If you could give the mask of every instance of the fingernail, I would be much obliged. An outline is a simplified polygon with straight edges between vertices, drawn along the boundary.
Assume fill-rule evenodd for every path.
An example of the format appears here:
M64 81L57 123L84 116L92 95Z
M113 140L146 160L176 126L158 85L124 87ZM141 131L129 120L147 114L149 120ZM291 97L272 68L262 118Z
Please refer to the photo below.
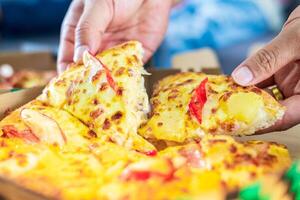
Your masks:
M75 51L73 59L74 62L77 62L82 59L83 52L87 50L88 50L88 46L80 46L76 48Z
M63 63L62 64L58 64L58 66L57 70L59 75L63 73L67 68L67 64Z
M245 66L243 66L238 68L233 72L233 74L232 75L234 80L239 84L244 85L246 85L252 81L254 77L253 74L249 68Z

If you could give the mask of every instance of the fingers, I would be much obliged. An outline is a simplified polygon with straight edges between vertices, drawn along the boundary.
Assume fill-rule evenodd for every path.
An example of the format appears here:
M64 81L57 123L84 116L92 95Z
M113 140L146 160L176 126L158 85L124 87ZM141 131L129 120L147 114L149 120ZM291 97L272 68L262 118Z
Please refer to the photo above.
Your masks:
M274 76L271 76L271 77L263 81L258 83L256 86L260 88L266 88L272 86L276 85L275 84Z
M157 49L161 43L163 39L168 26L169 19L169 15L173 1L164 1L164 3L163 3L159 0L151 0L151 5L148 6L151 7L151 8L149 12L149 16L152 16L152 20L148 20L148 24L147 22L144 26L151 27L151 34L147 34L147 31L141 31L140 38L137 38L141 41L143 41L144 48L145 50L145 54L143 60L144 62L148 61L153 54ZM149 1L146 1L145 5L147 8L147 4L150 4ZM162 14L157 14L157 13L161 13Z
M288 64L299 59L300 57L299 50L300 52L300 44L299 46L300 38L300 7L298 7L291 15L288 20L280 34L272 41L268 45L246 60L233 71L232 75L235 81L239 84L245 86L259 83L264 80L272 76L276 72Z
M296 60L299 54L296 49L299 49L298 44L293 43L294 39L290 36L294 33L290 32L282 33L277 36L272 42L252 56L245 61L233 71L232 75L234 80L239 84L244 86L256 84L262 82L270 77L281 68L291 62Z
M300 93L297 93L297 85L300 81L300 63L298 62L294 62L296 63L291 63L280 70L275 74L275 82L276 82L278 87L286 98L287 98Z
M65 20L63 27L58 59L58 66L59 71L63 71L66 67L66 65L72 62L78 62L82 56L83 52L87 49L90 53L94 54L111 44L116 44L122 41L134 39L142 42L146 51L146 57L148 58L158 46L163 37L163 34L167 26L168 14L171 4L171 0L167 0L163 3L158 0L144 1L146 0L132 0L129 4L127 0L120 0L116 1L112 0L74 0ZM74 7L75 2L81 2L81 10L75 9Z
M258 134L266 133L270 132L279 131L283 131L288 129L300 123L300 108L299 104L300 100L300 95L295 95L283 101L282 104L286 107L286 111L282 120L278 121L275 125L271 127L258 132Z
M81 58L84 51L87 50L91 52L89 53L96 54L100 46L101 40L105 31L110 23L113 17L113 1L109 0L86 0L83 12L80 18L75 31L75 50L73 59L76 63Z
M73 61L74 47L74 42L75 34L74 34L77 23L82 13L83 9L83 1L81 0L74 0L70 6L68 11L62 24L61 32L60 41L58 52L57 67L58 72L60 73L66 69L67 65Z
M297 6L297 7L290 15L288 19L284 25L284 28L288 26L288 25L293 23L299 19L300 17L300 6Z
M73 62L73 61L77 62L81 57L84 50L89 50L93 54L95 54L99 48L102 36L110 21L112 17L112 2L114 1L108 0L74 0L70 6L62 26L60 43L58 53L58 61L57 65L59 74L60 73L65 70L68 64Z

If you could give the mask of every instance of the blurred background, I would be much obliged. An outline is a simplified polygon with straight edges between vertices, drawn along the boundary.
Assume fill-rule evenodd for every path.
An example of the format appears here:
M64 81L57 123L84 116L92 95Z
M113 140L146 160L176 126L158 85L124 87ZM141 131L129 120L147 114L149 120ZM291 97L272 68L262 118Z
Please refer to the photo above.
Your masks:
M172 10L168 30L165 39L152 60L151 64L157 67L167 68L171 66L172 57L177 54L206 47L211 48L215 52L224 72L229 73L252 51L269 41L276 35L281 28L283 23L292 10L300 3L298 0L179 0ZM0 53L13 51L32 52L49 51L56 55L59 41L59 35L61 23L71 1L72 0L0 0Z

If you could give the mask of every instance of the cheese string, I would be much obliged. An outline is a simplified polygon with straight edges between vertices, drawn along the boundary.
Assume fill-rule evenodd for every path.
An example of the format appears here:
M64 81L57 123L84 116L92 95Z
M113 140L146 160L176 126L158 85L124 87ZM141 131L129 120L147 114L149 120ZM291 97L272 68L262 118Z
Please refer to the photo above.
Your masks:
M102 65L105 71L107 80L111 88L116 92L117 92L117 87L115 82L111 74L111 72L106 65L104 65L102 61L98 58L95 56L94 58Z
M106 74L106 78L109 85L116 93L118 90L118 89L114 80L112 76L111 72L107 66L98 58L97 57L92 55L90 52L86 51L85 54L89 60L89 63L92 65L97 65L103 67L104 70ZM83 61L84 63L84 59L83 57Z

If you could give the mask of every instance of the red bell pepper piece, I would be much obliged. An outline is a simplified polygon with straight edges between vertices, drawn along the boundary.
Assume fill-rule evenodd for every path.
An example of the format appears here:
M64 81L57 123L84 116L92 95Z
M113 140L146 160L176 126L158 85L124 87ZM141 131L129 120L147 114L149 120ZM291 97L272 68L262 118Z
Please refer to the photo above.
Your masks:
M200 124L202 123L202 110L207 100L206 89L206 85L208 81L208 78L205 78L195 90L193 95L189 104L189 111L191 115L195 117Z

